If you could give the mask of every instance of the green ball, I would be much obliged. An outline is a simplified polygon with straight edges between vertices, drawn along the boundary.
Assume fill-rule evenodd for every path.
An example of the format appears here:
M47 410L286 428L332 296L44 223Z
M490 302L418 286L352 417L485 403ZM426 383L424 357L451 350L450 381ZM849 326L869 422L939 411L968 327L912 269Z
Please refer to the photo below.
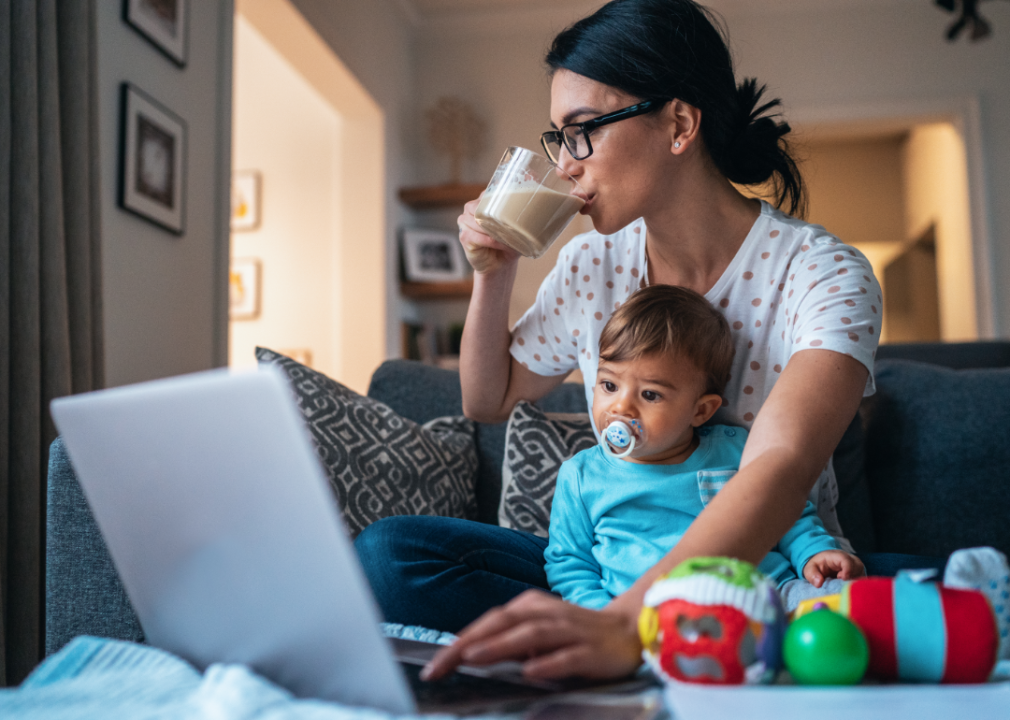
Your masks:
M850 620L828 609L820 609L802 616L790 624L784 639L783 656L787 668L798 683L806 685L849 685L858 683L864 677L869 661L869 652L867 643L860 629Z

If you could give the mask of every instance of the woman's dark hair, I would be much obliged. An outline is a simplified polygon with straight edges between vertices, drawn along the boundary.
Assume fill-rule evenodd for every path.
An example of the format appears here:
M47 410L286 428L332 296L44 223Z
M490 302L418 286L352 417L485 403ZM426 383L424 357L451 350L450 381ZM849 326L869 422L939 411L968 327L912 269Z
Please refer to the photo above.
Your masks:
M737 185L753 185L772 180L778 208L788 204L789 213L803 217L806 207L804 183L784 137L791 128L767 112L781 105L779 98L761 104L765 87L748 78L737 86L728 45L712 12L690 0L614 0L560 33L554 40L545 60L552 70L565 69L610 86L638 98L667 101L677 98L701 110L701 133L709 153L719 171Z

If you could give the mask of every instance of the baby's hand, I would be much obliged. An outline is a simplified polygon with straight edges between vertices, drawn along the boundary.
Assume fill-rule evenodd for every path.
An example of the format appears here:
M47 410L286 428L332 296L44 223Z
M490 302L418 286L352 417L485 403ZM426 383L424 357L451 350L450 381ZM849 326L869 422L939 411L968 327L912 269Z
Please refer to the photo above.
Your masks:
M807 562L803 570L803 575L806 580L817 588L822 586L825 579L834 578L845 580L850 580L861 577L866 573L863 563L855 556L840 550L828 550L816 554Z

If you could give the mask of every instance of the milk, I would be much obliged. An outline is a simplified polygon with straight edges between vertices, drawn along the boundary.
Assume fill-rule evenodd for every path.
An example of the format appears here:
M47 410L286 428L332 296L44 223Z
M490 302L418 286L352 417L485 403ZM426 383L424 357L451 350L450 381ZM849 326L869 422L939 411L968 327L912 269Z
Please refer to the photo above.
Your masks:
M485 193L475 212L476 220L489 235L511 247L523 255L532 258L539 258L561 233L571 219L586 204L582 198L539 185L522 183L509 188L499 188L495 191Z

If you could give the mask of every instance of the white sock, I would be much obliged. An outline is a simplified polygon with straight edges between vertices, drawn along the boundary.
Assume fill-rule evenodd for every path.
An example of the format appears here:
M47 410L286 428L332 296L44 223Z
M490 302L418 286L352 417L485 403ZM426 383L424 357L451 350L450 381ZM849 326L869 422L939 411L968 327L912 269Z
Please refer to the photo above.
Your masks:
M1004 554L991 547L980 547L955 551L949 558L944 575L944 585L955 588L977 590L983 592L990 601L997 619L997 628L1000 639L999 660L1010 660L1010 567Z

